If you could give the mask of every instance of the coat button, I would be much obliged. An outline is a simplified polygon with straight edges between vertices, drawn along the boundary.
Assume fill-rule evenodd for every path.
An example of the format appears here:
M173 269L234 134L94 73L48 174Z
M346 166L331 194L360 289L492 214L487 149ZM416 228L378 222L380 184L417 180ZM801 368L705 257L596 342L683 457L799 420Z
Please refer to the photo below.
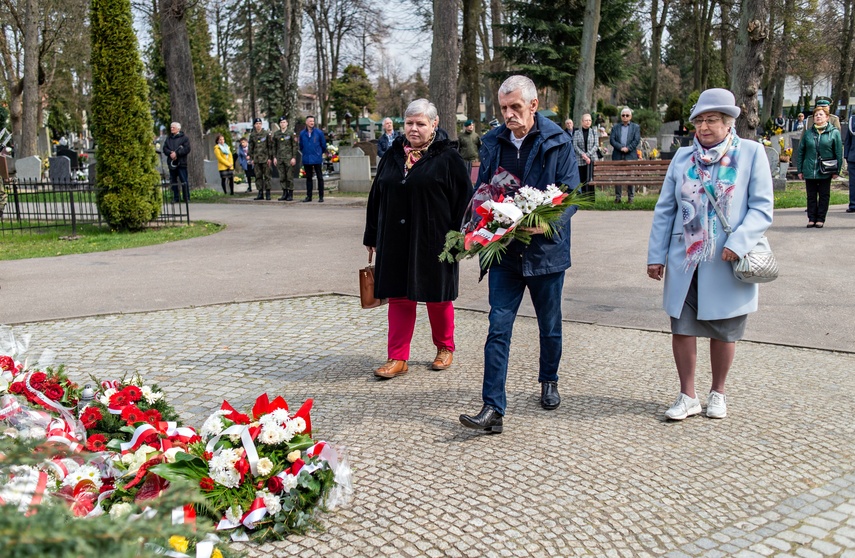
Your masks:
M400 224L403 224L401 225L405 224L406 220L405 222L405 219L401 219Z

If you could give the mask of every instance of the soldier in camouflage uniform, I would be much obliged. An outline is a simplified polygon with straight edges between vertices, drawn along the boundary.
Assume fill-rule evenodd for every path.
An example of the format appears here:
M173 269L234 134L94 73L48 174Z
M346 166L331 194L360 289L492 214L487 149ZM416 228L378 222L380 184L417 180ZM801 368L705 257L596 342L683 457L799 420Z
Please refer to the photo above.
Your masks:
M279 127L281 128L272 135L272 139L274 146L274 163L277 167L280 179L280 184L283 190L283 194L278 201L293 201L293 168L296 163L295 155L296 153L296 146L294 136L288 129L288 120L285 116L279 118Z
M274 153L273 144L267 131L262 129L262 120L256 117L253 122L254 130L249 134L248 158L253 163L257 181L258 194L255 200L270 199L270 179L271 171L269 163L274 158Z

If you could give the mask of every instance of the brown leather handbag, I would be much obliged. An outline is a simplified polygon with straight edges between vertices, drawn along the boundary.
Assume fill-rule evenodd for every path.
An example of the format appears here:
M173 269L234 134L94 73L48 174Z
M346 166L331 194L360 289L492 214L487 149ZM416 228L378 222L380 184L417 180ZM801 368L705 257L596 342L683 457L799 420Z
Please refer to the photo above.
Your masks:
M387 303L389 299L379 299L374 296L374 289L375 285L374 276L374 266L372 265L373 253L369 253L369 265L359 270L359 282L361 305L363 309L375 308Z

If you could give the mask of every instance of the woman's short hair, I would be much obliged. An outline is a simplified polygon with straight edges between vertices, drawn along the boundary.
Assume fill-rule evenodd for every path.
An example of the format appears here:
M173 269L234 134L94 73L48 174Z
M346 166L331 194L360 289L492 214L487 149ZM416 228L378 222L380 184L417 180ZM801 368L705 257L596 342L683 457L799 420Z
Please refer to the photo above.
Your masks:
M825 105L819 105L814 108L811 115L815 115L817 111L823 111L828 116L830 115L830 111L829 106Z
M509 77L503 82L498 91L499 94L506 95L516 91L520 91L523 102L528 103L538 98L537 89L533 81L528 77L521 75L514 75Z
M722 117L724 125L730 127L734 127L736 118L730 115L720 113Z
M405 117L424 116L432 122L437 119L438 114L436 106L425 98L413 100L407 107L405 113Z

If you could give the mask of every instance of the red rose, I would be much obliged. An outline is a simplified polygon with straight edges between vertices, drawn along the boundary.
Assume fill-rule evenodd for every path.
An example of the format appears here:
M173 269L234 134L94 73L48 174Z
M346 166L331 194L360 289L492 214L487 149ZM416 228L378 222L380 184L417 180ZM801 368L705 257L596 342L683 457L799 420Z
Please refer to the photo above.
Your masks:
M122 390L112 395L109 400L109 405L114 408L119 408L123 407L129 403L127 396Z
M281 478L277 476L272 476L267 482L267 487L270 492L274 494L280 493L284 490L284 486L283 482Z
M15 371L16 367L14 361L11 357L3 355L5 356L0 356L0 371Z
M24 386L24 382L15 382L10 385L8 389L10 393L15 394L20 394L24 393L25 388Z
M212 491L215 487L215 482L211 477L205 477L200 480L200 486L203 491Z
M145 415L139 408L132 404L123 407L121 416L123 420L125 420L130 427L139 422L146 422L146 418Z
M45 396L54 401L60 401L63 397L65 393L62 387L56 384L47 384L44 388L44 392Z
M94 407L86 407L82 414L81 413L80 419L86 429L90 429L96 425L99 421L103 419L103 416L99 409Z
M106 439L104 435L100 434L96 434L87 438L86 448L93 452L98 452L106 450Z
M211 461L209 460L213 458L213 453L209 451L205 451L203 455L203 459L206 461Z
M193 444L198 443L202 441L201 437L199 435L195 435L190 437L187 443L189 444Z
M46 373L38 371L30 374L30 384L32 387L41 391L47 378Z
M155 409L150 409L144 412L144 420L149 424L156 427L158 426L158 424L162 419L160 412Z
M140 400L142 396L141 390L137 386L131 385L127 385L120 393L124 393L128 400L129 401L134 403Z

